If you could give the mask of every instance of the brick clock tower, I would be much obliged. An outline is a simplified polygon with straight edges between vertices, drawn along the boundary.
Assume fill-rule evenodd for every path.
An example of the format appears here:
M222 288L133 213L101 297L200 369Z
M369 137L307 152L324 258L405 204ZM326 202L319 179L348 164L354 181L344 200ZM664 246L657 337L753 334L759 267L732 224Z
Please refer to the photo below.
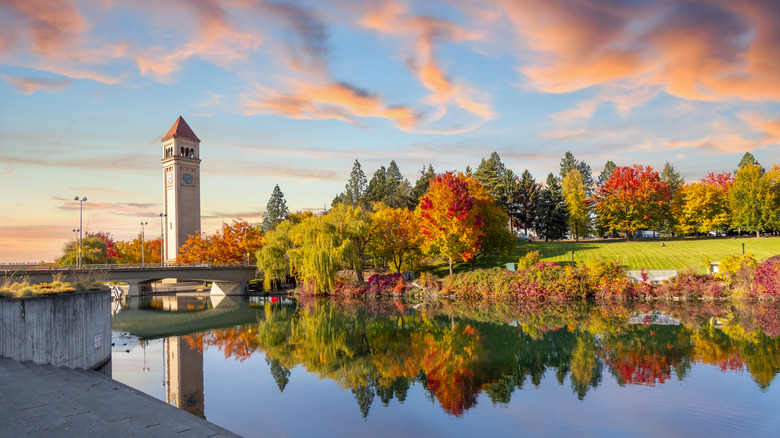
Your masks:
M164 239L165 243L164 253L166 262L176 262L179 249L187 240L189 235L195 235L200 229L200 162L199 147L200 141L181 115L162 139L164 156L162 163L164 174L164 185L165 189L164 210L166 222Z

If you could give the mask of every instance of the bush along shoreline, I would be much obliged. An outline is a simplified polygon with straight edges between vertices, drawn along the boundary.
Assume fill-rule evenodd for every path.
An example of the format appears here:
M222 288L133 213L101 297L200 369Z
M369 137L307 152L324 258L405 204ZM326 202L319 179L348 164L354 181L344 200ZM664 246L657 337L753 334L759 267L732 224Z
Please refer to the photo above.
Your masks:
M549 262L540 262L531 254L521 258L517 272L499 268L477 269L440 278L426 271L415 281L405 282L401 274L379 274L371 276L365 284L358 284L353 280L339 278L329 295L354 297L359 296L442 296L456 298L476 298L523 301L545 301L556 302L593 299L602 300L643 300L744 299L773 300L780 299L780 254L758 263L749 256L733 256L724 261L718 274L698 274L692 271L683 271L674 277L658 282L632 280L624 267L615 261L592 259L576 266L564 266ZM313 285L303 284L294 293L300 295L316 295Z

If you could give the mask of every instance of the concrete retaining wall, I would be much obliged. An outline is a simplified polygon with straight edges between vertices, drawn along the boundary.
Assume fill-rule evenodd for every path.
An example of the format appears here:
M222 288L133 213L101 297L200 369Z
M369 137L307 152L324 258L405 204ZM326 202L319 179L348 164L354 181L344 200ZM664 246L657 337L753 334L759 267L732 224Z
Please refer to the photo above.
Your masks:
M90 369L102 364L111 357L111 303L110 290L68 293L45 296L0 300L0 356L6 356L19 361L30 360L38 364L52 364L56 366L80 367Z

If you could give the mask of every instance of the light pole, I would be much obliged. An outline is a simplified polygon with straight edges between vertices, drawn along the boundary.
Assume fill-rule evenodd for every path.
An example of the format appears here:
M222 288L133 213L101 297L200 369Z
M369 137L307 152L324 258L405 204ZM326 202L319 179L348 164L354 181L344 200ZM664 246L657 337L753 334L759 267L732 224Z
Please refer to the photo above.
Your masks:
M141 240L141 244L142 266L146 265L145 264L144 255L144 226L149 224L148 223L148 222L141 221L140 223L142 227Z
M72 229L75 235L74 240L76 244L77 248L78 248L79 239L78 238L78 234L76 233L79 233L80 229ZM77 260L77 267L78 265L78 258Z
M160 213L159 216L160 216L161 230L161 238L160 243L161 247L160 252L161 260L160 262L161 266L164 266L164 220L167 216L167 214L165 213Z
M78 269L81 269L82 261L82 237L83 223L82 225L83 219L83 203L87 201L87 197L81 197L77 196L73 199L80 202L80 217L79 226L78 233L79 231L78 250L78 266L77 264Z

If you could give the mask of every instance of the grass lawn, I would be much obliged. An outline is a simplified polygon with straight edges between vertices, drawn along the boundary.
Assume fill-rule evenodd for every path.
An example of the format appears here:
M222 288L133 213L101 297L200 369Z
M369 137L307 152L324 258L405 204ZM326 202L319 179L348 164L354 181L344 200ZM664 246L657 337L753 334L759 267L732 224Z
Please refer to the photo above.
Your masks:
M780 254L780 237L747 237L734 239L726 237L720 238L638 239L633 241L617 240L595 240L546 242L540 241L528 242L518 242L511 256L477 262L476 266L481 268L503 266L507 263L517 262L518 258L530 251L539 251L542 255L542 260L565 264L571 263L573 250L575 264L590 258L602 257L619 261L630 270L665 270L674 269L679 270L690 267L700 272L706 272L705 260L720 261L728 255L741 254L743 242L747 253L752 253L758 261ZM448 271L447 264L436 263L428 267L438 275L446 275ZM459 263L456 268L457 271L469 270L467 264Z

